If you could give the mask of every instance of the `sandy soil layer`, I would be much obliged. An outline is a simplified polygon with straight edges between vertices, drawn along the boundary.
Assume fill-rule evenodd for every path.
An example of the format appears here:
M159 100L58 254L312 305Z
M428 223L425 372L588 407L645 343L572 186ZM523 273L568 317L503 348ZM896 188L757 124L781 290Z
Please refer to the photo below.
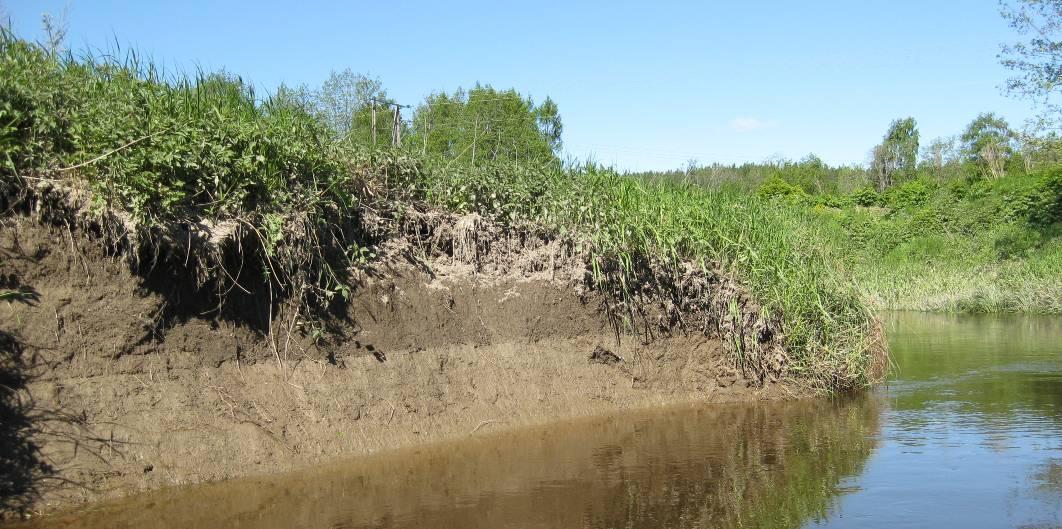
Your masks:
M24 293L17 299L0 305L0 345L3 349L4 421L0 450L5 453L5 508L45 511L167 486L291 470L336 458L575 417L682 402L706 402L786 397L785 386L745 379L725 361L723 343L700 333L632 337L615 333L599 299L579 287L581 271L557 265L550 249L548 271L539 266L487 270L460 262L436 263L430 270L395 259L364 273L344 312L324 334L305 326L298 314L272 313L257 320L198 316L199 301L165 265L131 273L129 266L67 228L16 218L0 227L0 287ZM248 304L256 306L263 293L247 292ZM527 252L515 258L547 259Z

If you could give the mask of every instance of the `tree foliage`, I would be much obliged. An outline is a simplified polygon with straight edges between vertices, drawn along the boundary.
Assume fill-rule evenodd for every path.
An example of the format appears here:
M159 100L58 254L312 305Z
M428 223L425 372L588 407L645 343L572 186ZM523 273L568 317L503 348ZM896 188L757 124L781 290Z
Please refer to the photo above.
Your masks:
M341 71L333 70L319 88L312 89L305 85L294 88L281 85L272 99L302 108L330 130L335 138L346 139L359 144L368 145L373 143L372 132L373 108L375 104L378 141L388 144L392 121L393 100L389 98L380 79L353 72L349 67Z
M366 110L371 110L371 105L374 100L384 102L388 99L380 79L357 73L348 68L341 71L332 71L329 77L314 95L315 106L320 118L341 136L350 134L356 123L359 129L365 129L364 116Z
M1056 127L1062 119L1062 109L1057 98L1062 87L1062 0L1017 0L1016 3L1002 2L1002 15L1025 40L1002 46L999 57L1003 66L1014 72L1014 76L1006 81L1005 88L1009 93L1034 100L1041 106L1040 128Z
M919 166L920 170L930 174L939 181L955 177L955 162L959 159L958 138L954 136L935 138L923 146L921 150Z
M912 178L916 171L919 146L919 133L915 119L911 117L893 120L888 128L881 144L875 147L872 152L872 167L878 191L883 191L899 179L906 180Z
M996 178L1003 176L1003 172L1007 161L1013 153L1013 143L1015 136L1005 119L991 112L978 115L966 128L961 137L964 151L968 160L977 165L985 176Z
M452 94L442 92L430 95L416 110L411 129L410 145L426 154L432 154L473 164L499 160L528 161L533 162L556 161L561 147L562 122L556 102L547 97L539 106L514 90L497 90L489 86L477 86L466 92L460 89Z

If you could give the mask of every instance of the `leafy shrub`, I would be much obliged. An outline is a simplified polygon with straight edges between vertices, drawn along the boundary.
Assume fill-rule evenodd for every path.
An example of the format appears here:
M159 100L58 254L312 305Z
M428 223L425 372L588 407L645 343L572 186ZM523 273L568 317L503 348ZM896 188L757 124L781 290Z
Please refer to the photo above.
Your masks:
M907 209L917 207L926 203L935 189L935 185L923 179L915 179L893 187L887 190L885 194L885 202L891 207L895 209Z
M56 58L39 47L28 42L16 39L0 27L0 71L4 72L0 77L0 167L5 172L14 172L43 164L48 157L70 151L70 140L62 135L68 112L57 113L56 102L62 100L64 90L69 84L60 73Z
M509 161L501 161L488 164L472 166L468 165L450 166L443 164L429 169L428 198L449 209L460 212L474 212L493 215L507 221L540 217L547 201L564 183L563 172L553 164L546 163L539 165L519 164Z
M936 234L944 232L942 220L935 209L931 207L926 206L917 209L910 216L907 222L908 230L912 235L916 234L920 235L925 234Z
M848 257L852 257L856 253L863 255L882 256L905 241L910 234L906 227L900 223L872 214L857 211L843 217L841 224L845 233L840 242L844 247L843 253Z
M762 184L758 191L758 195L765 198L788 197L800 199L808 195L801 187L790 183L778 176L773 176Z
M867 186L856 191L851 194L851 200L857 205L865 207L871 207L882 206L884 202L881 196L873 187Z
M964 199L967 197L971 182L969 180L960 178L960 179L951 180L947 182L946 187L947 190L950 194L958 199Z
M993 246L999 258L1005 259L1027 257L1041 242L1041 236L1037 231L1016 223L1002 225L995 230Z
M1057 232L1057 226L1062 223L1062 167L1056 167L1042 175L1031 193L1031 203L1029 209L1029 220L1031 224L1041 230L1046 231L1052 228Z
M811 197L815 205L827 208L834 208L839 209L852 205L851 199L847 196L831 194L823 194Z
M142 220L195 212L228 217L248 211L307 210L307 202L322 199L323 194L349 192L342 179L343 167L324 142L327 135L322 125L297 105L273 99L259 102L250 86L237 77L222 73L165 81L152 64L140 64L132 53L122 62L112 57L101 61L58 56L6 33L0 34L0 59L5 73L0 80L0 142L5 172L12 173L77 167L76 174L88 182L97 198L126 209Z

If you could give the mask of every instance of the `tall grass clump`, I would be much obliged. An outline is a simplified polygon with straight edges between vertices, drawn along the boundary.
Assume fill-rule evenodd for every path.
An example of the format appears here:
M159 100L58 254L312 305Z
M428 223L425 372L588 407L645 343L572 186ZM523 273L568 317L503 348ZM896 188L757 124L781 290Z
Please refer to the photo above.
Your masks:
M630 177L592 165L563 169L547 164L535 166L490 166L455 170L431 166L425 171L429 197L453 209L491 213L512 221L536 220L572 236L588 250L595 282L605 290L615 285L620 297L631 297L649 280L637 264L644 263L658 275L675 275L684 263L693 263L706 271L717 268L727 271L757 300L762 317L781 321L790 362L788 369L794 376L819 381L824 388L862 387L872 379L872 351L879 347L880 333L873 318L851 283L831 264L823 247L807 242L816 240L797 211L778 207L745 193L711 190L689 184L665 180L651 181ZM617 273L606 273L611 266Z
M705 189L682 183L648 183L593 169L581 183L580 195L599 204L596 214L576 208L568 210L570 222L590 228L595 252L623 263L626 268L640 254L663 262L671 270L682 260L692 260L704 267L714 265L735 275L738 282L748 288L766 318L780 318L790 361L789 370L799 376L822 379L826 387L841 388L865 385L870 378L872 341L878 339L874 319L851 286L826 261L825 254L800 234L790 214L746 194Z

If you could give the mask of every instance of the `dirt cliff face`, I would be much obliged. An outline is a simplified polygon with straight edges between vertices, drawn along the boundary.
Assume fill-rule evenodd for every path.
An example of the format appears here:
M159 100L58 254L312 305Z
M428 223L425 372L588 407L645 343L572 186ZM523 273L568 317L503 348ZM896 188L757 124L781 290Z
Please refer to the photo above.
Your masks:
M217 297L200 289L173 260L140 258L136 265L83 229L26 215L10 215L0 228L0 287L16 294L0 306L3 353L5 418L0 449L17 456L3 476L6 510L45 510L172 485L287 470L338 457L365 454L439 439L472 436L553 420L671 403L784 397L787 389L760 376L743 377L724 354L734 341L713 334L701 323L677 326L666 307L642 317L643 326L616 326L615 304L604 294L587 287L587 266L571 244L523 231L494 226L472 217L427 216L413 220L413 228L379 244L376 260L351 272L353 289L327 320L314 320L275 299L267 287L242 281L219 309Z

